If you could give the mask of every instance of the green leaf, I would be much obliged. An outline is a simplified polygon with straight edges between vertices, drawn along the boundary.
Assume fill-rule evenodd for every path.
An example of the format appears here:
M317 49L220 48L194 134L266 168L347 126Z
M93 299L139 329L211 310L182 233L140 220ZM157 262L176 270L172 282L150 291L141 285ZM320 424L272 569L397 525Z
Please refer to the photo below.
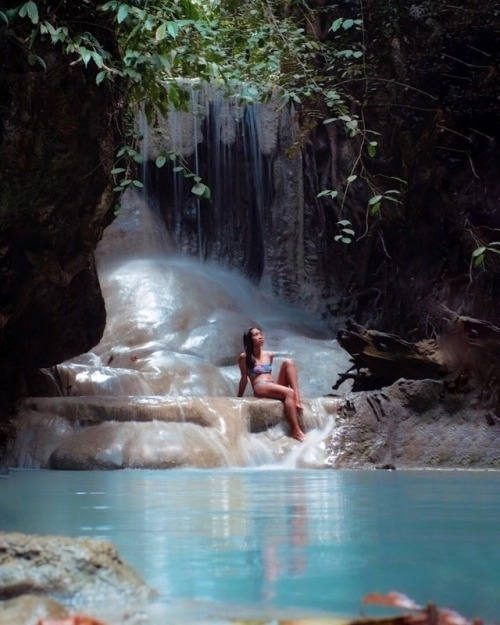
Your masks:
M342 26L343 18L337 18L332 24L329 30L332 32L335 32Z
M115 175L121 173L125 172L127 170L124 168L118 167L120 168L114 168L111 170L111 174Z
M103 57L99 53L95 51L91 51L91 56L94 61L96 65L99 69L103 67L104 63Z
M345 220L345 219L337 222L338 225L341 226L350 226L351 224L350 220Z
M347 19L343 21L342 26L343 29L346 30L350 28L354 25L354 20L352 19Z
M168 32L172 37L172 38L176 38L179 32L179 25L175 22L170 21L166 23L166 27Z
M180 93L177 87L173 84L169 85L168 94L169 101L173 104L175 108L178 108L180 103Z
M117 16L117 21L119 24L123 22L127 17L129 10L130 6L126 4L122 4L119 8Z
M42 69L47 69L47 66L44 59L41 57L37 55L34 55L35 59L36 62L44 68Z
M79 52L84 63L85 67L87 67L88 63L91 58L91 51L88 50L84 48L80 48Z
M161 155L157 157L155 162L156 166L156 167L160 168L164 166L166 162L167 158L163 155Z
M384 195L384 199L389 200L395 203L401 204L401 201L389 195Z
M370 143L368 146L367 150L370 157L374 157L376 154L376 147Z
M2 19L7 25L9 22L7 15L4 12L0 11L0 19Z
M350 244L352 241L352 239L348 237L346 237L341 234L340 235L336 235L334 238L335 241L344 243L345 244Z
M372 206L378 203L382 200L382 195L376 195L371 198L370 199L368 203L369 206Z
M33 24L37 24L39 20L39 18L38 9L36 3L32 1L28 2L28 15Z
M327 190L324 190L318 193L316 197L318 198L327 196L332 198L333 199L338 195L338 191L332 190Z
M36 3L31 0L22 5L19 11L19 16L24 17L28 16L33 24L37 24L39 20L38 9Z
M139 188L143 188L144 186L142 182L140 180L134 179L132 182L133 185Z
M106 77L107 73L106 71L99 71L96 77L96 84L99 85L104 79Z
M198 182L191 188L191 192L196 195L200 197L204 195L207 189L206 185L200 182Z
M472 256L473 258L477 258L479 256L484 255L485 252L487 248L485 247L478 247L473 251Z
M351 183L356 180L358 176L353 174L347 177L347 182L350 183Z
M166 38L167 26L166 22L163 22L157 29L155 33L155 37L156 41L160 41Z

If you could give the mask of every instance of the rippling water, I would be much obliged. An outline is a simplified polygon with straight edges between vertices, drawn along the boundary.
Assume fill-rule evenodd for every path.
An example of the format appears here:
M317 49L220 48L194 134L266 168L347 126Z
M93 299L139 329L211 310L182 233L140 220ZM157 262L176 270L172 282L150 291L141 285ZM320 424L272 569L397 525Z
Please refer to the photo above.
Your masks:
M14 471L0 481L0 530L106 538L116 544L123 558L160 592L163 602L182 600L208 602L213 606L261 611L285 608L305 612L358 616L365 593L400 590L422 604L433 600L440 607L452 607L465 616L499 621L500 555L500 492L497 472L434 471L306 471L271 469L84 472Z

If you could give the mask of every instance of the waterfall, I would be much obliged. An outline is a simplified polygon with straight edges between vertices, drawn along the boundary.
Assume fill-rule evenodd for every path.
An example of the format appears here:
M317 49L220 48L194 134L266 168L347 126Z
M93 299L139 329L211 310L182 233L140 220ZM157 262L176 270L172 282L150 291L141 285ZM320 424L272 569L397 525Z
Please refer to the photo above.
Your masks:
M322 219L318 218L318 206L306 206L304 198L301 151L297 140L298 126L295 114L276 97L265 103L243 104L211 86L190 83L184 87L190 92L188 110L174 110L165 118L159 118L157 129L149 131L146 158L149 164L146 175L149 200L164 218L167 229L184 255L213 260L226 267L235 269L268 292L316 313L325 310L324 292L331 279L325 275L326 268L322 265L324 232ZM191 193L194 180L168 167L158 169L154 163L159 154L172 152L211 189L211 199L201 198Z
M18 437L10 458L13 465L61 468L96 468L198 466L242 466L283 462L290 466L331 466L335 452L330 444L339 400L328 396L338 374L350 368L348 356L338 345L329 328L309 312L291 305L273 293L273 272L279 267L272 257L286 248L282 258L299 257L277 234L272 241L268 223L276 218L268 183L271 177L269 156L279 140L269 129L277 119L267 107L242 107L214 93L192 91L190 111L175 114L169 124L167 149L175 147L212 187L215 199L209 207L186 191L193 180L151 167L151 162L164 144L143 125L143 147L148 163L145 167L146 194L128 189L118 218L107 228L96 252L96 263L107 312L107 322L101 341L89 352L54 367L50 373L61 397L32 399L19 405ZM251 325L261 325L267 338L267 348L275 352L276 371L285 357L292 357L297 365L304 408L302 418L307 437L299 449L289 436L281 401L255 399L248 384L244 399L235 399L239 376L237 358L242 349L242 333ZM245 199L252 246L245 250L248 239L241 237L241 198ZM235 144L245 163L244 190L237 187L242 163L235 157ZM290 164L282 160L273 168L291 173ZM39 434L36 446L29 434L35 425ZM214 227L217 237L208 237L206 226ZM170 186L160 182L170 175ZM224 262L225 253L233 262Z

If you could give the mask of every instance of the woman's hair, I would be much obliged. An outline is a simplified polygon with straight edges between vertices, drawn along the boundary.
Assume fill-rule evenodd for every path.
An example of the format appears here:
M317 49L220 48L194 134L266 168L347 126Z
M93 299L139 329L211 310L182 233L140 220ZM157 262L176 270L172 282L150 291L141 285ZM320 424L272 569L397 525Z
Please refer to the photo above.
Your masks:
M256 329L261 331L261 328L257 326L252 326L244 333L243 338L243 343L244 349L246 356L246 363L247 369L251 369L254 365L255 361L255 358L253 354L253 350L252 331Z

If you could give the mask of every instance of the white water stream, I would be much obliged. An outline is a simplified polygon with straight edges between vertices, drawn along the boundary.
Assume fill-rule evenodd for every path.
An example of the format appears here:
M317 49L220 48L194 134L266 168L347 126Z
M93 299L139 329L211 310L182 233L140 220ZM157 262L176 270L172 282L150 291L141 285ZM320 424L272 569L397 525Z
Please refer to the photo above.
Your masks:
M286 461L293 466L331 466L331 451L325 443L332 430L339 399L327 397L339 373L350 367L348 357L328 331L304 312L291 308L237 274L213 265L179 257L161 222L138 195L129 195L117 220L107 229L97 252L98 271L106 304L107 322L102 340L92 351L57 366L56 381L60 397L31 399L20 406L18 443L11 455L12 466L67 468L118 468L123 467L162 468L178 466L252 466ZM298 366L304 409L303 422L309 436L299 450L289 437L281 401L253 399L249 384L244 399L235 399L239 374L236 360L242 348L242 336L247 327L258 323L265 331L267 347L276 353L276 368L284 357L293 357Z

